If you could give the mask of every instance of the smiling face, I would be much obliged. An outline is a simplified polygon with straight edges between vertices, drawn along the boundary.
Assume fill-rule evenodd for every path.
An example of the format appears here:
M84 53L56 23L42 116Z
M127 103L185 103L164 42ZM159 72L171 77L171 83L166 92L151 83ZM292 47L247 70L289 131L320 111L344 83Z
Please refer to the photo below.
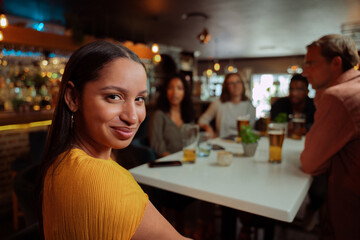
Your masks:
M174 78L170 80L170 81L167 88L167 97L171 106L180 106L181 103L184 98L185 92L184 86L180 78Z
M97 80L86 83L79 101L78 108L75 114L77 141L78 145L84 146L88 150L94 155L109 152L111 148L120 149L127 147L130 143L146 115L145 104L144 100L147 94L147 83L146 74L143 66L138 63L126 58L119 58L107 64L100 72Z

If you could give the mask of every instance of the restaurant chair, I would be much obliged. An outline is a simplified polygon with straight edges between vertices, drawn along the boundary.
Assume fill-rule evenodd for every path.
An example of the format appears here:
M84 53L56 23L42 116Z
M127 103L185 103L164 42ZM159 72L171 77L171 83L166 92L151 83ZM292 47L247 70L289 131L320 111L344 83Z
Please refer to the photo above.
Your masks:
M24 215L24 214L21 210L19 206L18 198L17 197L15 193L14 189L13 187L11 192L12 199L12 203L13 221L13 228L16 232L19 228L19 219L23 217ZM16 175L16 172L13 172L12 170L11 175L12 180L13 182Z
M40 162L45 147L47 131L37 131L29 132L29 142L30 150L29 154L19 157L12 162L11 167L11 174L13 187L12 188L12 199L13 221L13 226L14 230L19 230L19 221L23 216L25 219L26 225L32 224L35 220L34 219L35 213L33 213L35 208L36 207L32 205L36 202L31 200L34 196L33 190L37 173L37 166ZM32 204L31 207L27 205Z

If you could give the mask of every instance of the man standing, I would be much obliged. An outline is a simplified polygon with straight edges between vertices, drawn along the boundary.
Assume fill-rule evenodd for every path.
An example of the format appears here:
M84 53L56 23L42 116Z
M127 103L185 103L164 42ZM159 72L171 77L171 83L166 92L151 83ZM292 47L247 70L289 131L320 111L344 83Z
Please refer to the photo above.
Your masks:
M271 120L275 120L279 113L286 113L287 117L289 114L300 113L304 114L306 118L306 127L308 131L313 123L314 119L315 107L313 103L313 99L308 98L309 89L308 91L308 82L306 78L300 74L296 74L292 76L289 87L289 96L281 98L275 101L271 108Z
M306 136L305 147L301 155L301 162L304 171L315 176L324 173L328 173L327 218L322 230L322 239L360 239L360 111L360 72L353 68L360 62L355 43L348 37L333 34L325 36L307 46L307 50L304 73L312 87L318 91L315 100L316 110L314 124Z

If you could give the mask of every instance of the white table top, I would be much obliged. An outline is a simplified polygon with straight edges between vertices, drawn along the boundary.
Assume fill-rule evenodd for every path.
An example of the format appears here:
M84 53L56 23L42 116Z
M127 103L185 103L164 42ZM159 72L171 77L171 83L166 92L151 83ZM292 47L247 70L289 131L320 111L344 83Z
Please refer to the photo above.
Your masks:
M226 167L218 166L216 163L217 151L212 151L209 157L197 157L195 164L186 163L179 167L168 167L150 168L145 164L129 170L136 180L140 183L163 189L213 203L287 222L292 222L303 201L305 198L311 183L311 176L302 172L299 158L304 145L304 140L294 140L286 138L283 145L283 159L281 164L272 164L268 163L268 138L262 137L259 142L258 148L254 157L234 156L232 164ZM243 153L242 146L230 140L214 139L214 143L224 146L227 150L236 153ZM183 155L182 150L159 160L181 160Z

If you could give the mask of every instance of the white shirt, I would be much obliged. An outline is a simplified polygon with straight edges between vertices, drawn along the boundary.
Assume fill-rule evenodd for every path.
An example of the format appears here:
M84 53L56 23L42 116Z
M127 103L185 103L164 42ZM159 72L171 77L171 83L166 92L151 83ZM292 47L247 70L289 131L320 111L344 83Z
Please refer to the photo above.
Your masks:
M212 102L208 108L200 117L198 121L199 125L204 124L209 124L215 117L216 125L216 130L215 128L216 134L220 137L225 137L231 135L237 135L237 120L238 116L243 115L250 114L250 124L253 128L255 121L255 109L249 100L239 102L239 103L235 104L230 101L222 103L218 98Z

